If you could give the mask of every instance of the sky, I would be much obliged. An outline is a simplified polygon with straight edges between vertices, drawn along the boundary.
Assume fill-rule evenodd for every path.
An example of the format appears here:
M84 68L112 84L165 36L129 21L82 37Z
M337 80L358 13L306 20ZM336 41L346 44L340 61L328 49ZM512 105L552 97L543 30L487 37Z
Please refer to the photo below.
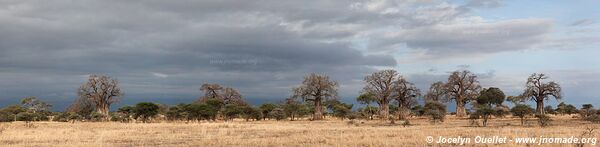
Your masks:
M279 102L290 96L291 88L300 84L304 76L310 73L326 74L339 83L339 96L342 101L352 102L364 86L363 77L381 69L395 69L424 92L432 82L447 80L449 72L462 69L473 71L483 87L498 87L508 95L518 95L523 91L527 77L533 73L544 73L561 85L563 97L560 101L549 99L548 105L566 102L578 106L589 103L600 106L600 48L600 9L596 8L600 2L591 0L564 1L554 0L543 1L491 0L290 0L168 0L123 1L117 0L63 0L41 1L3 0L0 4L0 106L17 104L22 97L34 96L53 105L53 110L60 111L77 98L76 90L92 74L104 74L117 79L125 95L115 107L147 101L169 104L192 102L203 94L199 89L203 83L217 83L238 89L245 98L253 104L268 102Z

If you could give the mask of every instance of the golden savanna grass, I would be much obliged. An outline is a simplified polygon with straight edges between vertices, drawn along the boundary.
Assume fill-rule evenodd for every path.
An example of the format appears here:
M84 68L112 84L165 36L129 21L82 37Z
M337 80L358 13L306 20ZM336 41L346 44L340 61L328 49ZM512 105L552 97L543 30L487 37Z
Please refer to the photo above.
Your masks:
M534 120L530 120L530 126L521 127L518 119L508 118L490 120L489 127L475 127L469 126L469 119L457 119L450 117L442 124L431 124L426 118L415 118L410 121L412 125L406 127L398 123L394 125L376 120L372 121L358 120L353 123L332 118L324 121L256 121L246 122L242 120L236 120L232 122L199 122L129 123L107 122L77 122L73 124L61 122L34 122L34 127L27 127L24 122L0 123L0 146L425 146L429 145L438 146L454 146L450 144L429 144L425 141L427 136L469 137L480 136L537 137L541 135L559 137L580 136L591 128L597 128L589 137L596 137L599 133L600 125L574 119L567 116L554 116L552 126L543 128L538 126ZM481 146L514 146L518 144L467 144ZM571 144L547 144L544 146L574 146ZM525 143L518 146L525 146Z

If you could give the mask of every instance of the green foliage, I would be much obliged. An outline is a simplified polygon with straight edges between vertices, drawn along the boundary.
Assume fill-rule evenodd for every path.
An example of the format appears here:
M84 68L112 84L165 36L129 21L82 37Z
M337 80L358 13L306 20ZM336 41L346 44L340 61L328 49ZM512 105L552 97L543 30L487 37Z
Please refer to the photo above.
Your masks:
M164 113L166 113L165 115L167 119L167 120L171 121L180 120L187 117L187 112L185 110L186 104L178 104L178 105L171 107L169 107L167 111Z
M346 117L350 120L354 120L360 117L359 113L357 112L352 112L348 114L347 115Z
M216 117L218 113L218 110L212 106L207 104L188 104L184 106L183 105L186 115L187 113L187 120L216 120Z
M34 114L36 113L26 112L22 112L18 114L17 115L17 120L20 121L24 121L28 122L37 120L38 115Z
M411 114L415 116L423 116L425 112L424 109L424 107L420 105L417 105L411 108Z
M69 113L65 112L58 112L60 113L56 113L53 119L53 121L62 122L68 122L69 120Z
M586 118L594 114L595 112L594 108L593 110L593 105L591 104L583 104L581 110L579 110L579 113L582 118Z
M10 105L0 110L0 122L6 122L13 121L17 120L17 114L22 113L20 112L24 112L28 111L24 108L18 105Z
M557 109L556 108L557 113L565 115L563 114L569 114L569 115L577 113L577 108L574 106L570 104L565 104L564 102L560 102L562 103L558 104Z
M552 106L548 105L549 106L544 107L544 110L546 114L557 114L557 110L556 112L555 110Z
M209 99L204 102L204 104L205 104L214 109L218 111L219 111L226 106L225 105L225 104L223 100L219 99Z
M225 109L223 113L225 117L226 120L232 120L237 117L243 112L242 109L243 106L239 106L234 104L230 104L225 106Z
M492 106L486 105L479 105L475 106L475 112L471 113L469 117L470 119L474 120L481 119L479 118L483 119L483 126L487 126L488 121L493 114L494 116L496 112L495 110L490 107Z
M372 94L368 93L364 93L362 94L356 98L357 101L362 104L370 105L372 103L377 101L377 100Z
M600 114L595 114L590 116L584 119L588 121L589 121L593 123L597 123L596 124L600 123Z
M134 118L137 119L141 119L143 123L147 122L148 119L153 117L157 115L159 110L159 106L157 104L149 102L143 102L136 104L137 105L133 108Z
M260 109L250 106L246 106L242 107L242 113L245 120L248 121L252 119L259 121L261 118L262 120L262 114Z
M93 121L101 121L105 118L107 117L103 114L98 112L92 112L90 115L90 120Z
M261 112L263 116L263 120L267 118L273 118L269 115L275 108L279 107L275 104L269 103L265 103L263 104L259 107L261 110Z
M338 117L343 120L346 116L352 112L351 110L353 106L352 104L349 104L341 102L337 100L329 100L331 101L327 101L327 108L331 111L332 111L333 116Z
M367 118L373 120L374 118L373 116L379 111L378 108L379 107L371 106L367 106L363 108L360 108L358 111L362 117Z
M521 125L524 125L526 117L533 114L535 110L527 105L522 104L518 104L510 110L513 116L516 116L520 118L521 120Z
M276 108L272 110L269 114L270 116L279 121L280 120L282 120L286 118L287 116L285 115L285 111L281 108Z
M123 106L117 110L117 114L114 114L112 118L114 118L111 120L125 122L129 122L130 118L130 117L134 115L136 110L135 110L136 108L132 106Z
M499 88L491 87L486 89L484 88L481 92L480 90L480 95L477 97L476 102L477 104L486 105L501 105L502 103L505 99L505 95Z
M293 99L288 99L285 104L284 104L281 106L284 110L287 116L289 116L292 121L296 118L302 116L306 115L305 106L298 102Z
M431 122L434 123L439 122L443 122L445 118L446 112L446 106L443 104L439 102L435 101L426 102L426 103L424 107L424 115L429 117Z

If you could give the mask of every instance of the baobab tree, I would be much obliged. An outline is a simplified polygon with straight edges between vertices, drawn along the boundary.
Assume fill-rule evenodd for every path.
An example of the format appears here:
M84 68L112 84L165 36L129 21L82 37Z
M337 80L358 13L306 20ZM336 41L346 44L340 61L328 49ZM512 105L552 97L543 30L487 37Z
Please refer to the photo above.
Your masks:
M401 75L394 83L394 89L392 94L392 98L396 100L398 103L398 111L397 111L399 120L400 119L405 119L408 114L409 116L411 106L415 104L416 102L416 98L420 96L421 95L420 91L413 83L409 82L404 78Z
M200 89L200 90L204 92L204 98L219 98L220 96L220 91L224 88L221 85L212 83L205 83L204 85L203 83Z
M337 93L338 83L335 81L330 80L328 76L314 73L304 77L304 80L300 86L292 89L293 93L293 98L301 98L305 101L309 101L314 102L315 109L314 111L313 120L321 120L322 118L323 109L322 102L332 99L336 99L338 97Z
M439 81L432 84L431 85L429 89L425 95L424 98L426 102L432 101L437 102L441 102L445 101L446 96L445 87L444 88L445 84L443 82Z
M534 73L527 79L526 88L523 93L519 97L523 99L529 98L537 103L536 112L539 114L544 114L544 100L546 100L551 96L558 100L562 98L561 92L561 88L559 84L553 81L551 81L546 83L543 81L549 78L544 73L540 74Z
M476 78L477 76L471 72L467 70L460 71L456 71L452 72L448 79L448 81L445 86L445 91L447 92L447 96L448 100L454 100L456 103L456 113L457 117L462 117L466 116L465 104L471 100L475 99L479 93L481 87L478 82Z
M123 93L118 85L118 81L109 77L105 75L99 75L101 76L94 75L90 75L87 82L81 85L78 91L78 95L82 98L89 99L95 106L96 111L101 114L108 118L110 105L119 101L119 98L123 96Z
M204 92L204 96L200 97L197 102L201 103L211 99L222 101L225 105L229 104L244 105L246 104L238 90L235 89L230 87L224 87L218 84L210 83L206 83L201 86L200 90Z
M389 116L389 104L392 99L392 95L394 91L394 85L395 79L397 79L399 75L397 71L389 69L391 70L382 70L374 73L364 78L366 85L363 89L363 93L371 93L375 98L380 107L379 110L380 119L387 120Z

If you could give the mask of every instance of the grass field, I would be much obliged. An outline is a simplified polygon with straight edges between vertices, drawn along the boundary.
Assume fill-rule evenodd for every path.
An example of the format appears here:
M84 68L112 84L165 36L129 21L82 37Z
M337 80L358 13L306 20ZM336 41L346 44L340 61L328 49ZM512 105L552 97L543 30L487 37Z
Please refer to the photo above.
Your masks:
M371 121L359 120L352 123L335 119L323 121L258 121L246 122L242 120L237 120L233 122L197 122L189 123L181 122L157 123L83 122L70 123L54 122L34 122L34 127L27 127L24 122L0 123L0 146L423 146L427 145L442 146L452 146L456 144L428 144L426 140L427 136L464 137L484 136L531 137L547 136L554 137L578 137L594 128L600 129L600 125L573 119L567 116L563 117L554 116L552 126L543 128L536 125L535 120L530 120L530 126L520 126L519 120L510 118L502 119L492 119L488 127L475 127L469 126L469 120L449 118L442 124L430 124L426 118L411 119L411 125L405 127L399 123L391 124L375 120ZM489 146L493 145L504 146L524 146L528 144L503 143L497 144L471 144L466 145ZM584 135L584 137L597 137L600 130L594 130L590 135ZM543 144L543 146L575 146L572 144ZM537 143L528 145L537 146Z

